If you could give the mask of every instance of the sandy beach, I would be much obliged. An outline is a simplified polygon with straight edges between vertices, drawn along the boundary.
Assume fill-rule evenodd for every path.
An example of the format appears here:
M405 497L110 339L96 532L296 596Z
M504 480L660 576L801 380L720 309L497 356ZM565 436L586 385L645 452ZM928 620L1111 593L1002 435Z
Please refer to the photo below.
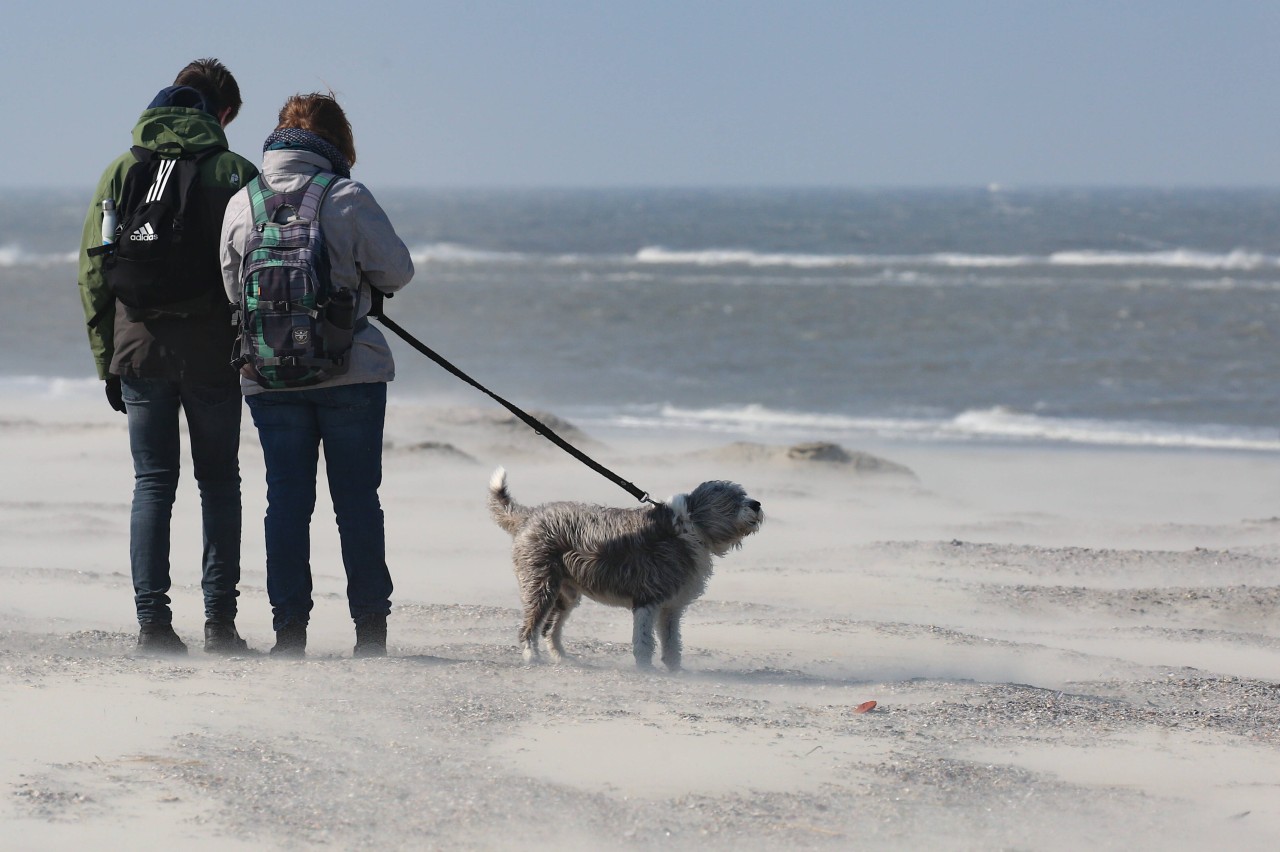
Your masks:
M507 536L489 521L483 501L490 471L501 463L520 502L575 499L628 507L632 498L492 407L437 409L394 404L389 416L383 497L395 591L387 660L355 660L331 509L322 496L312 537L317 591L307 659L217 658L200 652L199 506L187 466L174 520L175 627L193 648L185 660L139 659L126 549L132 476L123 419L96 399L1 403L0 695L4 844L9 849L652 849L1273 849L1280 840L1280 489L1274 458L1264 454L911 444L825 448L685 436L561 433L660 499L710 478L734 478L765 504L765 528L724 560L685 623L685 673L640 674L631 664L629 613L586 602L565 631L575 664L524 666L516 647L518 605ZM263 569L261 453L246 414L242 447L245 518L240 631L261 652L273 642Z

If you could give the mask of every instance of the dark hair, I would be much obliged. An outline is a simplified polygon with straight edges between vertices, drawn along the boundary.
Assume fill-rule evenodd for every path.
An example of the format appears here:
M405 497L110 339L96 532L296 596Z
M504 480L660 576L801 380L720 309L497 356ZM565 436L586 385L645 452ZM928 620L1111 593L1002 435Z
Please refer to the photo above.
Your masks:
M237 116L242 104L239 87L233 75L219 60L212 58L201 58L190 63L180 71L174 81L174 85L188 86L197 90L204 96L208 105L215 116L225 109L230 109L227 119L228 123Z
M346 157L349 167L357 162L352 128L344 112L332 94L311 93L291 96L280 110L276 130L292 128L310 131L336 147Z

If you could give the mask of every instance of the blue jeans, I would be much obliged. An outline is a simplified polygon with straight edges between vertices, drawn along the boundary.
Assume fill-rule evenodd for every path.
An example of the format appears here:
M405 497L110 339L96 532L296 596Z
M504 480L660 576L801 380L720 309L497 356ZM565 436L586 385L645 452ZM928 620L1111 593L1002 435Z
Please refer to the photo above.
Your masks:
M351 618L389 614L393 586L385 558L384 518L378 495L382 474L382 450L387 383L365 383L288 391L266 391L245 397L262 445L266 469L268 506L265 521L268 593L276 631L291 623L307 624L313 604L310 556L310 523L316 501L316 483L319 448L323 443L327 478L339 532Z
M135 476L130 529L130 559L139 624L170 624L170 522L178 484L181 458L179 408L184 412L190 440L190 450L201 502L203 529L202 582L206 618L234 620L237 610L237 585L240 578L241 500L238 452L242 406L237 386L216 387L159 379L123 378L122 383Z

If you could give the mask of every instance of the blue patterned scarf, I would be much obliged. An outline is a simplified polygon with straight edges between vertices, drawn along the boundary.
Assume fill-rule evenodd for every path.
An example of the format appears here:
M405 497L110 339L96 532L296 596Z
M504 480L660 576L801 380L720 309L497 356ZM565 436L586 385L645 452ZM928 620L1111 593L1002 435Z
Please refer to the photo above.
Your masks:
M297 149L309 151L323 157L329 161L335 173L344 178L350 178L350 164L338 148L314 133L296 128L283 128L272 132L264 142L263 151L286 149Z

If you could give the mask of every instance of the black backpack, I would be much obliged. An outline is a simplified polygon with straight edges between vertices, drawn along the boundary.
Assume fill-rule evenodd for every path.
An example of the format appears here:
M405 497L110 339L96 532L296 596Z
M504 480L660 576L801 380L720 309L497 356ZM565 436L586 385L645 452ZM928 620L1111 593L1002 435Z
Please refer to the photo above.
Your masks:
M114 242L89 249L89 256L103 256L102 276L108 289L133 321L207 314L213 307L210 292L222 288L218 243L222 221L209 221L208 206L202 203L198 174L201 161L226 149L214 147L192 154L133 146L132 152L137 161L127 171L116 207L120 218Z

